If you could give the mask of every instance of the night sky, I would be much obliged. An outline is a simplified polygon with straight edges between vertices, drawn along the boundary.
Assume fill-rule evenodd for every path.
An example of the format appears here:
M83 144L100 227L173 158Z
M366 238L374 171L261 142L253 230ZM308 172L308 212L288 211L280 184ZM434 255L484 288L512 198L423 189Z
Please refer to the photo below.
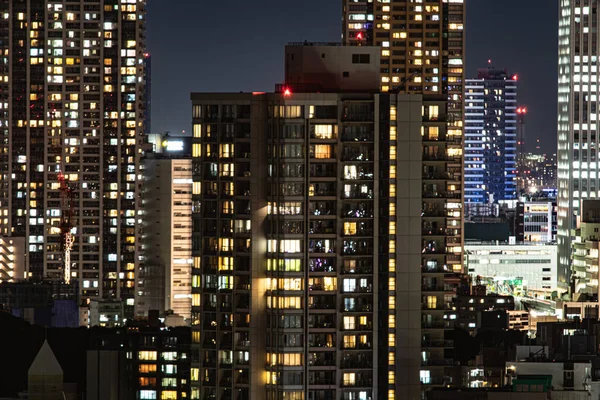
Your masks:
M191 111L189 93L193 91L219 92L272 91L275 83L283 80L283 45L293 41L341 41L341 0L304 0L300 1L262 0L258 2L243 0L202 1L196 0L152 0L148 7L148 48L152 56L152 131L157 132L169 131L173 134L189 131ZM540 139L542 152L554 153L556 149L557 47L557 26L558 8L557 1L496 0L492 2L488 0L467 0L467 47L466 51L467 77L476 77L476 69L487 65L487 60L491 59L494 66L504 68L519 75L519 103L528 107L526 143L529 151L535 150L535 139Z

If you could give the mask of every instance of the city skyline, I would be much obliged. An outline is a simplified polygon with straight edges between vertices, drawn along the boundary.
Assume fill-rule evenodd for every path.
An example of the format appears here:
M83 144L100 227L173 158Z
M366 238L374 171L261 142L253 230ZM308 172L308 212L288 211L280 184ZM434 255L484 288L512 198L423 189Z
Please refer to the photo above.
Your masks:
M280 49L289 42L308 41L341 41L341 0L308 0L299 5L266 0L257 8L248 3L234 0L226 3L203 4L189 0L180 0L177 8L170 7L167 2L153 2L148 5L148 49L153 57L153 128L155 132L169 131L174 134L180 134L182 130L190 132L188 99L190 91L215 92L272 91L275 83L283 80L283 59ZM466 45L468 52L466 59L466 78L475 78L478 68L484 66L490 58L495 67L508 69L519 75L519 102L528 107L526 151L535 151L535 140L541 139L541 152L552 154L556 152L556 135L557 41L558 7L537 7L534 3L505 0L504 6L489 14L484 2L469 2L466 6ZM183 22L176 25L160 23L160 20L179 19ZM260 65L260 68L248 68L239 74L240 60L245 66ZM232 6L241 7L241 12L231 15L227 14ZM503 29L506 19L511 19L511 30ZM202 28L190 33L190 26ZM529 51L532 44L536 44L536 52ZM318 5L319 13L310 12ZM230 22L223 25L221 16ZM258 46L255 52L248 49ZM170 38L178 39L174 44Z

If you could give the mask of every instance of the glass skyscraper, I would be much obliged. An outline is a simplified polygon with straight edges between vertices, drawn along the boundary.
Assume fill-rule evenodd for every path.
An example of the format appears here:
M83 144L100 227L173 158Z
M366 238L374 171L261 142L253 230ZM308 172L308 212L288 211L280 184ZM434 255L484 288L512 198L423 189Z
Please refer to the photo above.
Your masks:
M517 193L516 168L517 144L517 85L516 76L510 76L505 70L491 68L479 69L477 79L467 79L465 85L465 145L464 152L465 166L464 171L465 189L464 197L467 208L470 203L492 203L501 200L515 200Z

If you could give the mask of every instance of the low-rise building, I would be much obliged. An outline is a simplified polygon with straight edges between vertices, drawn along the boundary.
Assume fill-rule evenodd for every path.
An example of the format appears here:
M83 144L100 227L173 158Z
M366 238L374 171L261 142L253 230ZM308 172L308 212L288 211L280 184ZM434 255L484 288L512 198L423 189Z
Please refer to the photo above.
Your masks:
M557 246L553 244L536 245L530 244L501 244L480 242L465 244L465 262L468 273L475 281L479 280L482 284L486 284L488 292L504 295L515 295L536 294L549 295L557 289Z

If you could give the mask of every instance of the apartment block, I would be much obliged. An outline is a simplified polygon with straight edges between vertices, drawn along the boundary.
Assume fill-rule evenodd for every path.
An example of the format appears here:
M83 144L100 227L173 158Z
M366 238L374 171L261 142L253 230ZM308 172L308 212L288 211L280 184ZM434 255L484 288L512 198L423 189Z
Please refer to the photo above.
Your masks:
M150 310L158 310L162 316L168 311L189 319L191 312L191 281L192 257L191 253L192 231L191 209L192 205L192 176L191 143L190 138L182 138L159 135L152 141L156 151L147 153L144 160L144 189L142 202L144 206L144 229L142 237L142 244L144 252L143 263L140 269L136 305L136 315L147 316Z
M144 116L144 103L145 1L131 0L32 0L27 2L7 1L0 3L0 51L4 55L0 63L0 116L2 140L0 146L0 208L2 236L25 238L25 276L38 280L46 278L62 280L68 266L71 272L69 278L78 282L82 298L101 298L124 299L127 315L133 315L136 271L139 255L138 239L140 151ZM73 243L70 253L70 265L65 265L64 235L61 231L65 214L71 214ZM73 195L72 200L65 201L61 189L61 175Z
M442 96L380 94L375 86L370 92L303 92L290 85L275 93L192 93L193 151L192 323L193 339L192 398L279 399L366 399L392 396L406 390L420 397L422 380L425 385L444 384L444 360L451 359L450 325L443 322L462 270L462 219L460 160L456 162L462 138L447 129L446 98ZM307 52L322 51L308 45Z

